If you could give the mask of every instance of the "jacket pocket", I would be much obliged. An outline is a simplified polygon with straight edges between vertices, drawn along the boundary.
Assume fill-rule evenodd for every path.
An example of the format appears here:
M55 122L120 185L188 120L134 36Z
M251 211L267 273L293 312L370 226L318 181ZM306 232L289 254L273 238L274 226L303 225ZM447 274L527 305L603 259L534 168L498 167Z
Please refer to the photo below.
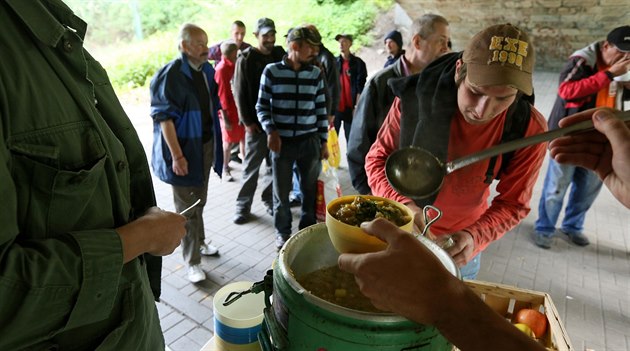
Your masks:
M11 142L10 147L12 158L11 172L16 184L20 232L30 238L45 238L78 229L82 230L114 226L111 212L112 202L105 170L108 159L96 131L82 123L78 123L29 134Z
M34 349L40 350L45 349L45 345L54 346L47 341L63 328L72 305L73 291L71 287L60 286L38 287L28 287L21 283L5 278L0 278L0 294L3 302L0 307L0 350Z

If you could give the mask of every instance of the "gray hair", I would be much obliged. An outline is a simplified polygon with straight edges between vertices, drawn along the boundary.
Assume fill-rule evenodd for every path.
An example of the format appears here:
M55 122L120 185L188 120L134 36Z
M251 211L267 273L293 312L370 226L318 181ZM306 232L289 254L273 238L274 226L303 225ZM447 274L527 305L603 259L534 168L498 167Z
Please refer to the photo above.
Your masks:
M411 32L412 37L417 34L422 38L425 39L435 32L435 24L439 23L443 24L447 26L449 25L448 21L442 16L435 14L426 14L414 20L411 27L412 31Z
M220 49L223 56L227 56L233 52L238 50L238 48L236 44L233 40L224 40L220 45Z
M183 50L181 43L185 41L185 42L190 43L193 33L197 33L199 32L206 33L200 27L194 24L190 23L186 23L181 26L181 27L178 34L178 48L180 52Z

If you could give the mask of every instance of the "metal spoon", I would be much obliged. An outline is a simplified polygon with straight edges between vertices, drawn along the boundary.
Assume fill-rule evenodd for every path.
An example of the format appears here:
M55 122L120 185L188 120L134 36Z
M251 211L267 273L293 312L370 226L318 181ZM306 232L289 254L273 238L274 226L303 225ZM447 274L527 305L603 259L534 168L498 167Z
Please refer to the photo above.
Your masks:
M444 164L427 150L417 147L407 147L396 150L387 159L385 168L386 176L392 188L402 195L415 199L422 199L436 194L441 187L445 176L456 170L485 159L532 145L552 140L558 137L594 129L592 120L586 120L567 127L558 129L497 145L461 158L448 162ZM630 111L624 112L615 112L618 117L625 122L630 121Z

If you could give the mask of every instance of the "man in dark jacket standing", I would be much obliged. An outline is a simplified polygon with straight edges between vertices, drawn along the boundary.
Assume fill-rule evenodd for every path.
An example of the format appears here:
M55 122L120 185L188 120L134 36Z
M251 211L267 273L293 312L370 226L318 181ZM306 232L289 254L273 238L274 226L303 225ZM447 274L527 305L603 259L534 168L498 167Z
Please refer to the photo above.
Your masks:
M426 14L413 21L412 28L412 38L404 55L392 65L377 72L368 82L359 98L347 147L347 153L350 176L353 186L360 194L370 194L371 192L364 167L365 163L365 158L395 98L394 94L387 83L392 78L397 78L418 73L436 59L449 50L447 44L450 36L448 22L443 16L432 14Z
M151 98L151 116L154 121L154 137L152 161L153 170L159 179L172 185L175 207L178 213L190 207L198 200L201 202L188 212L187 232L182 242L182 254L188 265L188 279L195 284L207 278L200 266L201 255L218 255L218 248L205 243L205 232L203 220L203 208L206 203L210 170L212 166L220 177L223 164L221 132L217 111L221 108L217 93L217 86L214 80L214 69L207 61L208 49L206 32L194 24L183 24L179 34L179 49L182 56L170 62L156 73L150 84Z
M623 110L623 99L630 99L629 83L617 82L614 77L622 76L630 70L630 26L623 26L612 30L604 41L596 42L572 54L560 75L560 84L558 90L558 96L549 118L548 125L550 130L558 128L558 121L569 115L595 107L608 107ZM567 201L564 217L560 229L575 245L584 246L590 244L589 240L582 232L586 213L598 195L602 185L601 181L595 173L589 170L571 165L563 165L550 158L539 205L539 216L535 224L534 241L537 246L547 249L551 247L558 218L563 206L564 197L569 186L573 186Z
M338 135L343 121L346 140L348 140L351 128L354 111L357 102L365 84L367 77L367 70L365 62L349 52L353 42L353 37L348 34L339 34L334 38L339 42L341 54L337 58L337 67L339 71L340 79L340 99L338 108L335 112L334 125L335 129Z
M389 32L385 38L384 42L386 49L389 54L385 63L384 68L385 68L395 63L401 56L405 54L405 50L403 48L403 44L402 35L398 30L394 30Z
M275 22L268 18L261 18L257 21L256 30L254 34L258 41L257 46L249 48L240 53L237 59L233 82L233 91L241 123L246 127L246 154L243 166L242 186L236 199L236 212L233 220L235 224L244 224L249 220L254 194L256 190L260 167L263 161L269 154L266 134L263 130L257 116L255 107L257 102L261 75L266 65L275 62L281 61L286 51L279 46L275 46L276 38ZM262 198L269 214L273 216L272 180L270 176L264 179Z

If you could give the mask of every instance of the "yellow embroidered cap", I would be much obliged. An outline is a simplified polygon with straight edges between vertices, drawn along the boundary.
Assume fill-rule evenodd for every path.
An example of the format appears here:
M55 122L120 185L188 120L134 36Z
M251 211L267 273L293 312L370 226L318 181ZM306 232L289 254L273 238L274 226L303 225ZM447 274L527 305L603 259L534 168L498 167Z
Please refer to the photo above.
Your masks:
M527 34L522 30L508 23L489 27L475 35L470 41L463 54L463 60L467 65L467 76L470 82L478 86L487 86L506 85L511 86L528 95L532 94L533 90L532 75L535 63L535 55L534 48Z

